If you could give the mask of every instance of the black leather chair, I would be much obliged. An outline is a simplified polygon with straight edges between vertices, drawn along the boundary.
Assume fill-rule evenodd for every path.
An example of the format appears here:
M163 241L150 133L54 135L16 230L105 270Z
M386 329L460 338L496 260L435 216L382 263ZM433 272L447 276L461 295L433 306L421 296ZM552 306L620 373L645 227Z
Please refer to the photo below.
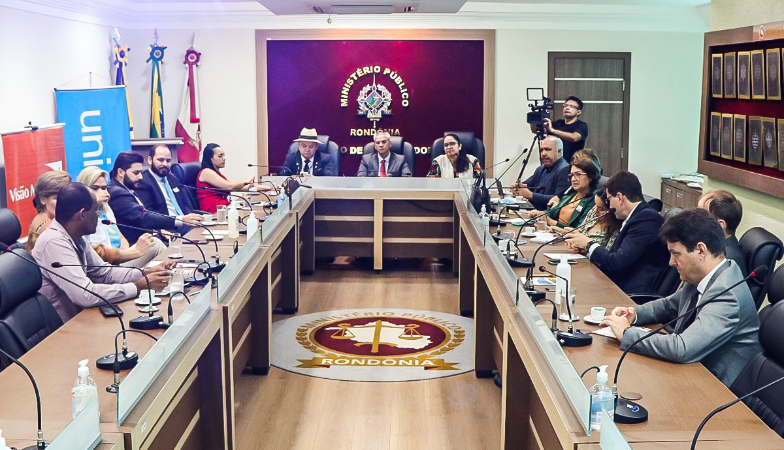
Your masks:
M740 397L784 376L784 342L781 338L781 330L784 325L784 301L767 307L760 312L761 324L759 334L759 338L763 351L749 362L729 388L736 396ZM784 381L773 385L743 400L746 405L772 429L780 435L784 437Z
M629 296L636 304L643 304L653 300L669 296L677 290L681 283L680 275L675 267L669 265L662 274L656 292L652 293L637 293L629 294Z
M391 136L391 147L390 152L403 155L413 176L415 171L415 160L413 147L410 143L406 142L402 136ZM363 155L373 153L375 150L374 142L370 142L363 147Z
M777 268L771 275L770 273L771 280L768 291L767 296L769 303L774 304L778 302L784 298L784 265Z
M63 323L56 311L47 298L37 292L42 284L41 271L32 264L24 261L19 257L8 253L0 255L0 347L16 359L25 353L61 326ZM13 252L33 262L32 255L21 249L13 250ZM0 364L3 368L11 362L2 356Z
M662 200L658 199L658 198L647 195L644 194L644 198L647 203L655 210L660 213L661 213L663 208L663 204Z
M760 227L754 227L745 232L739 241L742 252L746 257L747 267L751 271L760 266L765 265L771 270L775 266L775 262L781 259L784 254L784 245L781 240L766 230ZM773 276L767 276L762 283L753 278L747 282L757 308L759 309L766 295Z
M479 160L480 166L485 170L485 147L482 141L474 136L474 132L450 132L444 132L444 137L448 134L456 134L458 137L464 150L469 154L475 157ZM434 141L431 150L431 155L433 159L440 155L444 154L443 137Z
M21 225L19 220L15 214L10 209L4 208L0 208L0 242L6 246L15 246L22 233Z
M331 140L329 135L318 135L317 139L323 143L318 146L317 151L324 153L329 154L334 162L335 172L335 176L339 176L340 168L340 157L341 155L339 145ZM288 152L289 154L294 153L298 150L298 142L293 142L290 146Z
M672 207L663 214L664 223L665 222L671 217L683 211L683 208L679 207Z
M193 161L195 162L177 163L172 165L171 172L182 184L193 187L196 187L197 178L199 173L201 170L201 161ZM190 201L191 210L198 210L199 203L197 195L195 191L191 189L187 189L188 194Z

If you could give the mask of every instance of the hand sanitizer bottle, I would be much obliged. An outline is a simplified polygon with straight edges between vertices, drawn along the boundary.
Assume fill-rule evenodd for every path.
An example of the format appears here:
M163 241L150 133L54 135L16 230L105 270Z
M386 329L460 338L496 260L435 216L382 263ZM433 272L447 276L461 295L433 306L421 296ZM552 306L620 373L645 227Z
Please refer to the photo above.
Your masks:
M87 405L93 397L97 402L97 386L94 380L89 375L88 360L83 360L78 362L79 366L77 372L78 376L71 391L72 395L72 415L74 419Z
M596 377L596 383L590 390L592 396L591 401L591 430L601 431L601 426L602 410L606 410L611 419L614 415L614 399L612 389L607 385L608 379L608 375L606 371L608 365L601 365Z
M567 301L569 294L567 291L567 283L571 288L571 267L568 263L567 255L562 255L560 260L556 268L556 273L559 277L556 277L556 286L555 303L559 306L560 312L559 319L569 321L569 316L565 301Z
M227 215L228 219L228 237L231 239L237 239L239 236L238 226L239 219L239 215L238 211L233 202L232 202L229 207Z
M249 241L251 237L257 232L259 228L259 221L256 217L254 211L251 211L250 214L246 220L247 237Z
M486 208L486 205L483 204L480 211L479 215L483 226L486 234L489 232L490 220L489 215Z

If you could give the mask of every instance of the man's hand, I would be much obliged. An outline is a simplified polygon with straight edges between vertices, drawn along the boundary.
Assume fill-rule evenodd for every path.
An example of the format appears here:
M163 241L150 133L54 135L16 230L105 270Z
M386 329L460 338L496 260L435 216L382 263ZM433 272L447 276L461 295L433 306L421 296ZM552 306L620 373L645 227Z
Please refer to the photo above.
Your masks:
M609 326L616 338L620 341L622 338L625 330L631 327L631 326L626 316L610 315L604 318L601 323L602 325Z
M634 307L616 307L611 311L611 315L617 316L626 317L629 323L634 323L636 320L636 311Z
M182 219L183 221L190 222L200 223L203 222L204 218L202 215L193 213L189 213L191 214L184 215Z
M512 194L516 196L522 196L529 200L533 197L533 192L529 189L528 189L526 184L521 184L520 180L516 180L512 187Z
M162 289L168 285L170 278L170 271L176 263L176 261L168 261L153 267L145 268L144 271L150 284L150 289L158 291ZM137 291L148 289L145 277L142 277L134 283L137 287Z
M547 118L543 118L543 127L545 131L549 134L553 133L552 123L551 119Z
M547 206L548 208L552 208L560 203L561 199L560 200L559 196L554 196L548 201Z
M541 214L543 212L536 210L529 210L526 214L529 219L532 218L533 218Z
M136 244L136 248L140 253L141 255L145 254L149 249L153 247L154 241L152 235L148 233L143 233L139 238Z
M579 232L573 232L568 235L564 236L565 241L566 240L570 247L582 252L583 251L587 252L587 246L591 239Z

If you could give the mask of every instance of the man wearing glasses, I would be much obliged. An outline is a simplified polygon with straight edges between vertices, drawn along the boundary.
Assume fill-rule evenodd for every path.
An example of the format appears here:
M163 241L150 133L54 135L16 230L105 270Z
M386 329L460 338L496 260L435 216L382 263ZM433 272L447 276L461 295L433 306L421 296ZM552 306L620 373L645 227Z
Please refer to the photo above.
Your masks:
M564 102L563 107L563 118L553 122L549 119L544 119L543 123L546 134L558 136L563 142L563 156L567 163L570 163L574 153L584 148L588 135L588 125L583 121L579 119L583 108L583 103L578 97L572 96L568 96ZM536 131L531 125L532 132Z
M361 163L357 173L357 177L411 177L411 171L403 155L399 155L391 152L391 136L388 132L380 130L374 135L374 143L375 151L369 154L363 155Z

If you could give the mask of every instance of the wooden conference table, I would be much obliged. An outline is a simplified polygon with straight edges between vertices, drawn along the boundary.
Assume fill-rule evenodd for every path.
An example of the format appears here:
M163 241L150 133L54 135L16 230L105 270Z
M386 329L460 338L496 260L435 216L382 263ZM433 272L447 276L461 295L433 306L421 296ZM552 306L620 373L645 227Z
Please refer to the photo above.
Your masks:
M300 274L314 271L316 257L346 254L373 257L375 270L383 270L384 257L452 257L459 282L459 299L454 311L475 316L476 374L484 377L497 368L504 374L502 417L502 448L585 449L598 446L599 433L587 434L582 424L588 410L576 414L574 405L585 401L587 390L576 373L592 365L609 364L611 374L620 355L616 341L596 336L592 346L563 351L545 330L550 326L523 293L515 306L515 279L522 274L511 270L492 242L484 243L483 231L476 212L467 206L467 196L459 180L406 179L310 178L313 189L298 189L293 199L263 222L262 237L240 238L240 252L234 256L233 239L218 241L221 259L229 262L219 277L207 311L151 384L141 387L141 397L127 416L117 424L117 398L103 389L112 383L112 374L95 369L92 360L112 350L112 337L119 329L116 319L106 319L94 308L82 312L21 358L36 377L42 394L45 436L51 441L71 421L70 392L78 359L91 358L91 373L99 387L103 449L235 448L234 381L245 372L264 374L269 368L272 349L271 324L273 308L292 313L298 309ZM627 359L619 380L621 391L640 391L651 420L641 425L620 425L620 430L634 448L686 448L700 420L713 408L732 399L733 395L700 364L676 365L631 354ZM781 440L741 403L715 417L702 433L700 448L784 448ZM0 424L11 445L28 446L35 440L35 404L25 376L13 366L0 373ZM577 313L583 316L590 306L612 306L630 302L601 272L583 260L572 269L577 291ZM144 358L154 345L148 338L132 333L128 337L130 347ZM122 303L126 320L137 315L134 304ZM188 313L185 302L175 302L175 319ZM197 249L183 245L187 258L199 259ZM208 258L215 253L214 245L202 246ZM197 229L188 237L201 237ZM163 329L151 333L162 336Z

